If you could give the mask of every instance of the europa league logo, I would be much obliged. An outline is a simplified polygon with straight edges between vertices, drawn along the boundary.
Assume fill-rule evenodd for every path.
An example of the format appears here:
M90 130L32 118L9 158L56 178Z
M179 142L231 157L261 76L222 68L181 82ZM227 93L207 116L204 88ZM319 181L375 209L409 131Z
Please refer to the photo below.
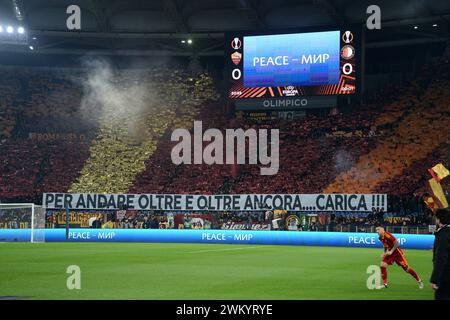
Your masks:
M241 44L242 44L240 39L236 37L232 40L231 45L231 47L236 50L240 49L241 48Z
M344 43L348 43L347 44L352 42L353 40L353 34L349 31L345 31L342 36L342 39Z

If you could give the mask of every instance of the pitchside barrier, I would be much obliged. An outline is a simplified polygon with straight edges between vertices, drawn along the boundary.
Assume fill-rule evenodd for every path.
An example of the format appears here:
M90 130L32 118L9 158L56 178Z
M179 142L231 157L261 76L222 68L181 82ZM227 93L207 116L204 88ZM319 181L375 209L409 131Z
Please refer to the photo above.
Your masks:
M171 243L209 243L242 244L286 245L324 246L382 248L381 244L376 233L316 232L259 231L217 230L171 230L149 229L72 229L69 233L69 239L66 241L66 229L45 229L45 242L142 242ZM404 249L432 249L434 239L434 235L395 234ZM0 229L0 241L15 242L30 242L31 229Z

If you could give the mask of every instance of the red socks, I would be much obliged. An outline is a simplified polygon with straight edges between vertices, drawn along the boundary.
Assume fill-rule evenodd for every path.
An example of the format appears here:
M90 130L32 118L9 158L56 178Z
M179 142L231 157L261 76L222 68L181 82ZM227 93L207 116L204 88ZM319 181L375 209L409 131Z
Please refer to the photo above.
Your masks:
M411 268L407 268L405 271L412 275L418 282L420 279L420 278L415 271Z
M382 278L383 282L383 285L387 285L387 268L385 267L380 267L381 271ZM404 268L405 271L413 276L416 280L416 281L420 281L420 278L416 272L412 268L408 267L409 268Z
M385 267L381 267L381 272L383 283L383 285L386 285L387 283L387 268Z

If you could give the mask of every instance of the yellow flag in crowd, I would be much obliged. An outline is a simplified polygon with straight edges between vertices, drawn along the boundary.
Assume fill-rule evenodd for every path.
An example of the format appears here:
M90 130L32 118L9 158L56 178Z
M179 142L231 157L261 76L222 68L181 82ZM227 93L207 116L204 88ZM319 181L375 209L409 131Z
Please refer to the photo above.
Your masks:
M449 175L450 175L450 171L441 163L440 163L429 169L430 174L439 182L443 179Z
M427 181L427 188L431 196L424 197L424 201L427 206L434 212L436 210L440 208L449 208L448 202L445 195L442 187L440 183L441 180L450 175L449 171L441 162L430 169L428 169L429 173L434 177Z
M435 202L432 196L424 196L424 201L427 207L434 212L439 208Z
M434 201L438 208L446 208L449 206L442 187L440 183L439 183L433 178L428 181L428 188Z
M112 221L109 221L105 223L102 225L103 230L104 229L109 229L114 228L114 225Z

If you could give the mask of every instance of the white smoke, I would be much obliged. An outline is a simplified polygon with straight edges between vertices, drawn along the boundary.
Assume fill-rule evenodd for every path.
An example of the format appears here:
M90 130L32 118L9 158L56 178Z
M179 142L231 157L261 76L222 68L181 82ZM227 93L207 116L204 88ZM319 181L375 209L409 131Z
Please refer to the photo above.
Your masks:
M354 164L355 163L351 155L346 150L342 149L338 149L335 154L335 169L337 172L341 172L349 170Z
M114 70L109 63L105 60L96 59L85 63L87 71L80 79L82 85L83 95L81 101L80 110L82 117L85 121L100 121L100 123L108 123L114 126L119 126L126 131L131 139L142 141L145 136L145 124L146 112L155 104L157 100L149 83L138 70L132 71Z

